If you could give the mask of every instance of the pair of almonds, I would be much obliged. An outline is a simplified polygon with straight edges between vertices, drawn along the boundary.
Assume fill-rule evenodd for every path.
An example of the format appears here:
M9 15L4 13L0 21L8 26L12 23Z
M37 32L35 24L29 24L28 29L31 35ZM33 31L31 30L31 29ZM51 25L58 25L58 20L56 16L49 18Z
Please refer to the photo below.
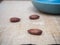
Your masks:
M10 22L15 22L13 23L18 22L22 19L16 17L12 17L10 20ZM34 20L39 19L39 16L37 15L32 15L28 17L30 18L28 19Z
M36 35L41 35L42 34L42 30L38 29L29 29L28 32L29 34ZM28 19L34 20L39 19L39 16L37 15L32 15L28 17L30 18ZM18 22L22 19L15 17L14 17L10 19L11 20L9 21L15 23L13 22Z

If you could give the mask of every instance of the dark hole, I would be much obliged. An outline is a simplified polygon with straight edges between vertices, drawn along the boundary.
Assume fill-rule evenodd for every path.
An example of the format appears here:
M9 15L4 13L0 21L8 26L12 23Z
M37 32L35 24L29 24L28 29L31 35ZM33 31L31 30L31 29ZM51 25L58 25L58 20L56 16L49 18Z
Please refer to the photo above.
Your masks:
M0 0L0 4L2 1L4 0Z
M36 45L34 44L21 44L24 45Z

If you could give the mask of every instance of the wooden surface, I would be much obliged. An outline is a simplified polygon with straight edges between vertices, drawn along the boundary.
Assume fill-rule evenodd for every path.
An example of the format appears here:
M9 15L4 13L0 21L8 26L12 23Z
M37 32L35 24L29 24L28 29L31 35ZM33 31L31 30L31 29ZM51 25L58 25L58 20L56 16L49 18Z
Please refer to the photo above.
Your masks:
M35 9L30 1L3 1L0 5L0 45L14 45L29 44L43 45L54 44L60 44L60 16L59 15L55 15L45 14L39 12ZM42 30L43 32L41 36L36 36L28 34L27 30L32 28L37 28ZM17 17L21 18L21 21L17 23L12 23L8 20L12 17ZM34 21L29 19L29 16L33 14L36 14L40 16L40 19L36 20L34 20Z

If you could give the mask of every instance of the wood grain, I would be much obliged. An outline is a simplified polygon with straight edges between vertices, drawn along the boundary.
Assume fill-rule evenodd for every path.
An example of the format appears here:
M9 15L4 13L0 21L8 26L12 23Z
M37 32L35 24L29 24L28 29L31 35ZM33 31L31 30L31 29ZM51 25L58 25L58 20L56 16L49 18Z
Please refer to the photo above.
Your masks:
M0 5L0 45L14 45L29 44L43 45L54 44L60 44L60 16L57 15L57 16L45 14L39 12L35 9L30 1L3 1ZM33 29L31 28L37 28L42 30L43 32L41 36L36 36L28 34L27 30L29 29ZM11 23L9 19L12 17L17 17L21 18L21 22L15 23ZM40 19L36 20L34 20L34 21L29 19L29 16L33 14L36 14L40 16Z

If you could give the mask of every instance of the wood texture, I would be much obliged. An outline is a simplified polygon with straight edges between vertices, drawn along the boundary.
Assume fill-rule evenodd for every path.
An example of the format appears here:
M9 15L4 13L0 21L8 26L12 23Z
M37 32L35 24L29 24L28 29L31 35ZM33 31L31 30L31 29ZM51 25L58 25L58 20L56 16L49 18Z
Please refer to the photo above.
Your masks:
M55 16L55 15L44 14L37 11L34 7L30 1L3 1L0 5L0 45L14 45L29 44L43 45L54 44L60 44L60 16L58 15ZM42 30L43 32L41 36L36 36L28 34L27 30L32 28L37 28ZM15 23L11 23L9 19L12 17L17 17L21 18L21 22ZM33 14L36 14L40 16L40 19L36 20L34 20L34 21L29 19L29 16Z

